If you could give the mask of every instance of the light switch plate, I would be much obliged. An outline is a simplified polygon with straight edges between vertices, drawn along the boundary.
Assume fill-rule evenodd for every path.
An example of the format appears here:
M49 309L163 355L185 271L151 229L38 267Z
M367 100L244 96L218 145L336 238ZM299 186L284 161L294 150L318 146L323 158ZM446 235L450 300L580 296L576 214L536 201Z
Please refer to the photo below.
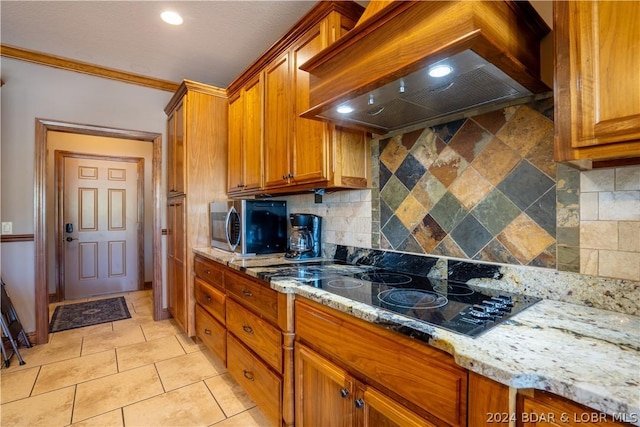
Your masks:
M12 222L2 222L2 228L1 232L3 235L8 234L12 234Z

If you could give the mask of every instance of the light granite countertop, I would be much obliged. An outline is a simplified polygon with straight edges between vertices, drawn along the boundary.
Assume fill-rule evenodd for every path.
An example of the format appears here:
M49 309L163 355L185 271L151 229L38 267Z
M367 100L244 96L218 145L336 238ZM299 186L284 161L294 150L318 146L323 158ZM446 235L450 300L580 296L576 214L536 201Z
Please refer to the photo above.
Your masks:
M272 279L269 286L282 293L294 293L362 319L423 341L452 355L460 366L513 388L532 388L548 391L640 426L640 317L558 301L544 299L476 338L460 335L386 310L350 300L311 286L302 285L295 279ZM242 257L214 249L207 248L193 250L198 254L258 278L261 268L289 262L282 255Z

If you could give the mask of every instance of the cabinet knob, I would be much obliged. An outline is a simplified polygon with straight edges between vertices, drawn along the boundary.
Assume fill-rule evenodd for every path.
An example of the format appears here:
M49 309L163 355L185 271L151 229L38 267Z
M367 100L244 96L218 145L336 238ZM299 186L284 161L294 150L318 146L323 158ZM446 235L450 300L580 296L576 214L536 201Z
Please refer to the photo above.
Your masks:
M211 301L212 300L210 296L207 294L205 294L205 297L207 301Z
M287 175L282 175L282 179L287 179Z
M363 399L361 398L354 400L354 404L356 408L361 408L363 407L365 403Z
M211 335L211 330L207 329L205 329L204 332L206 335Z
M294 177L294 175L290 173L288 174L288 178L289 178L293 179Z
M254 331L250 326L244 325L243 324L242 328L244 331L246 333L251 335L254 334Z
M254 375L251 371L243 370L243 376L250 381L254 381Z
M340 390L340 394L342 398L346 398L349 394L349 390L346 388L341 388Z
M205 272L208 276L209 275L211 274L211 270L205 270Z
M245 289L242 289L242 292L243 296L247 297L251 297L254 295L251 292Z

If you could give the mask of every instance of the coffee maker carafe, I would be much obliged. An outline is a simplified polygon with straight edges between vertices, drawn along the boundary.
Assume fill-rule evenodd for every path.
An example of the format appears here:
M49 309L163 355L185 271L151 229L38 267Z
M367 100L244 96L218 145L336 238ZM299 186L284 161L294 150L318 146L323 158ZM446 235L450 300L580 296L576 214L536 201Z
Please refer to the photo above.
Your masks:
M291 259L300 259L321 257L321 246L320 242L321 236L321 217L311 214L305 214L293 213L289 215L291 227L288 249L284 257Z

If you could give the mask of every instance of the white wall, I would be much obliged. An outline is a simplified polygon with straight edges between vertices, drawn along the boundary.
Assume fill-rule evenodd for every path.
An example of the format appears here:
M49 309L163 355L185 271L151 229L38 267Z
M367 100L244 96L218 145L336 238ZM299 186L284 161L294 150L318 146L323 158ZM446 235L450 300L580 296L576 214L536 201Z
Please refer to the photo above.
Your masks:
M57 69L1 57L1 78L5 83L0 90L1 108L1 179L0 212L1 220L13 222L13 234L34 234L34 178L35 146L35 119L39 118L108 127L159 133L163 133L163 152L166 152L166 116L163 110L173 93ZM3 243L0 249L0 272L26 332L35 331L35 303L34 248L33 242ZM166 224L163 211L162 225Z

